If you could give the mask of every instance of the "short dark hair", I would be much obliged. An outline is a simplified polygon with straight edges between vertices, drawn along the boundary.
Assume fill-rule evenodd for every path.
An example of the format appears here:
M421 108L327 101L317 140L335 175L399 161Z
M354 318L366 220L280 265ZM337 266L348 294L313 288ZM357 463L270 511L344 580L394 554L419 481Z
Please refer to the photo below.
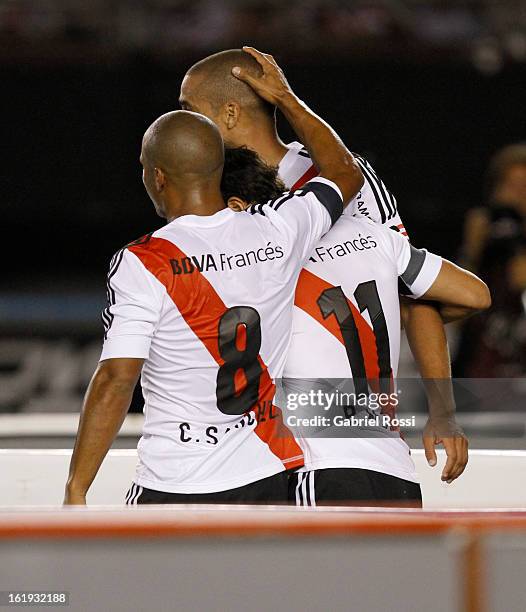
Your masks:
M226 203L230 197L238 197L249 204L265 202L279 197L287 188L278 176L278 169L265 163L256 152L246 147L226 147L224 169L221 184L221 192Z
M253 76L258 76L262 75L262 69L256 59L241 49L230 49L211 55L196 63L187 71L187 75L201 75L205 78L200 86L200 92L212 105L216 110L222 105L231 101L238 102L241 106L263 114L271 119L275 118L275 107L258 96L249 85L232 75L232 67L240 66Z

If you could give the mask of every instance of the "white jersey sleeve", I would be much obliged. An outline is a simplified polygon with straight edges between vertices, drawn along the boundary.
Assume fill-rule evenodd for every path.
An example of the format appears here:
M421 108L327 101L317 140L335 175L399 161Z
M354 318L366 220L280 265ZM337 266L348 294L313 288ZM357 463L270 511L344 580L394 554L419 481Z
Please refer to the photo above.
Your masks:
M393 194L386 186L369 162L364 158L355 154L355 157L362 171L365 180L362 189L349 205L348 212L353 215L367 218L380 225L384 225L398 232L407 237L406 231L399 215L397 201Z
M101 361L112 358L148 358L153 334L161 314L165 290L161 284L144 266L137 256L125 248L118 252L111 261L107 283L107 291L108 305L102 314L105 331Z
M392 245L397 268L399 283L399 293L415 299L417 299L427 292L436 279L440 271L442 264L442 258L424 249L419 249L410 244L408 240L402 237L401 233L393 232L385 232L386 237L388 237Z
M353 153L364 175L364 184L361 190L349 204L343 213L346 215L365 218L396 231L407 237L407 233L399 214L396 198L381 179L368 160L361 156ZM293 142L287 145L288 151L281 161L278 168L279 176L291 190L299 188L319 173L314 166L307 150L299 142Z
M268 217L270 221L277 225L284 224L291 240L299 247L301 260L306 260L321 237L328 231L341 215L343 211L343 196L338 186L331 181L322 177L318 177L306 183L301 189L285 193L280 197L265 204L256 204L247 210L252 214L260 213Z

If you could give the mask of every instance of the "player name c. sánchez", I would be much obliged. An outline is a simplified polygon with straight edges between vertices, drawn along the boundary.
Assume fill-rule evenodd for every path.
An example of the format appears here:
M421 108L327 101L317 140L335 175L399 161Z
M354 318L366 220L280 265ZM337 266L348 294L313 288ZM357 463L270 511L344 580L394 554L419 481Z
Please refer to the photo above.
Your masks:
M198 256L194 255L178 258L171 259L170 262L174 275L186 274L190 274L196 271L202 272L231 270L235 268L241 268L280 259L284 256L284 249L279 245L273 246L270 241L267 245L247 252L230 254L226 253L205 253Z

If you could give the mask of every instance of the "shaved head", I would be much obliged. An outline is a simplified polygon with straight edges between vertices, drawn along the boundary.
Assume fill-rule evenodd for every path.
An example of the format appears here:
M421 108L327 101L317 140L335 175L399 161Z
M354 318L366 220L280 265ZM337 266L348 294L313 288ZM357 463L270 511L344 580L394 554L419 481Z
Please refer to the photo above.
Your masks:
M232 68L239 66L254 76L262 75L262 69L254 58L240 49L233 49L214 54L196 63L187 71L186 76L191 77L194 84L193 89L193 95L208 101L215 112L229 102L235 102L245 111L267 115L270 119L274 117L275 108L263 100L245 83L232 75Z
M164 114L151 124L143 136L140 161L143 167L143 183L159 215L164 218L174 218L195 209L207 210L202 201L209 201L211 207L224 206L220 192L220 184L224 161L224 149L223 140L218 128L211 120L198 113L181 110Z
M221 172L224 160L224 150L223 141L217 126L211 121L202 115L188 111L173 111L163 115L153 122L144 134L142 148L142 155L144 162L153 167L160 168L169 177L173 179L187 175L207 177L214 173Z

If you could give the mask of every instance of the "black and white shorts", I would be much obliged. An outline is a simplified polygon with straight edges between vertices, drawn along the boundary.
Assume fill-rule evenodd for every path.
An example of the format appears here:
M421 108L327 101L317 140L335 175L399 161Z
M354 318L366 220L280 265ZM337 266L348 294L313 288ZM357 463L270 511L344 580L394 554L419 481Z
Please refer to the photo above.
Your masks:
M421 489L419 484L375 471L355 468L330 468L303 472L297 472L291 475L289 482L289 503L298 506L337 505L386 506L422 507Z
M127 506L147 504L196 504L200 503L207 504L219 503L224 504L288 504L288 477L285 471L269 477L237 488L224 491L194 494L169 493L145 488L133 483L127 493L125 502Z

